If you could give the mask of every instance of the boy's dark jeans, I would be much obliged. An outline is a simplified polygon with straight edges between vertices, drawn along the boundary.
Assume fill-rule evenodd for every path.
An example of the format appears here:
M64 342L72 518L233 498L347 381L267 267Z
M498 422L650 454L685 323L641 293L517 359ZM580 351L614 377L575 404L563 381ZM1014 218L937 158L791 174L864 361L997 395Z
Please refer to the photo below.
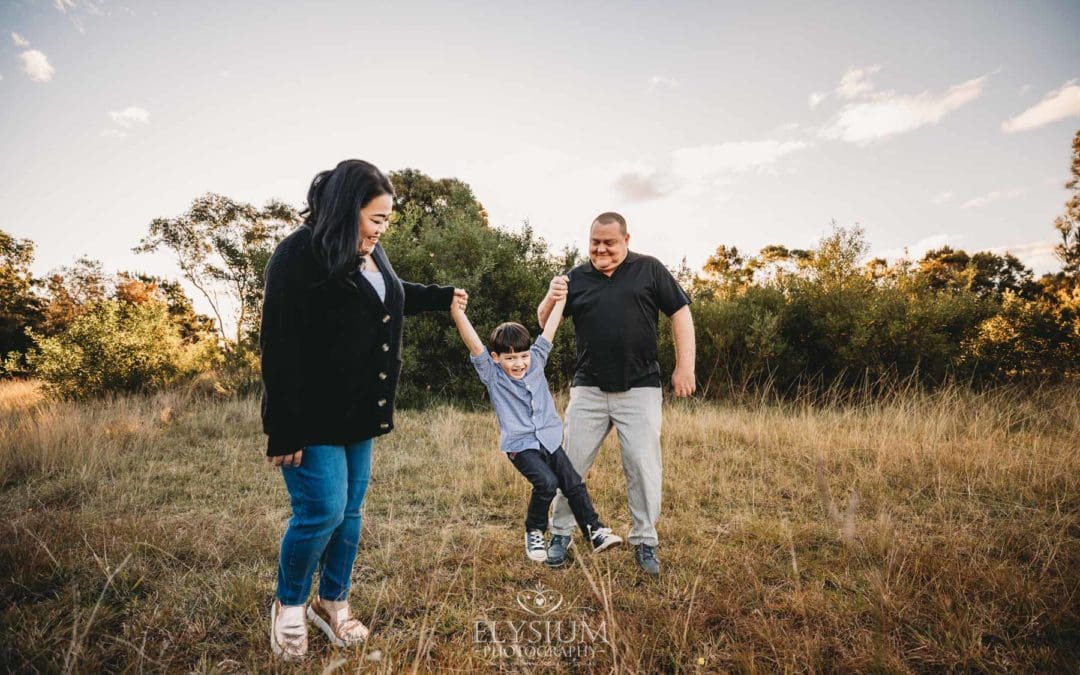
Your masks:
M590 527L595 531L603 526L592 504L583 481L561 446L552 454L543 449L531 449L507 454L514 466L533 486L525 523L526 530L538 530L542 532L547 530L549 508L557 489L562 490L577 523L588 540Z

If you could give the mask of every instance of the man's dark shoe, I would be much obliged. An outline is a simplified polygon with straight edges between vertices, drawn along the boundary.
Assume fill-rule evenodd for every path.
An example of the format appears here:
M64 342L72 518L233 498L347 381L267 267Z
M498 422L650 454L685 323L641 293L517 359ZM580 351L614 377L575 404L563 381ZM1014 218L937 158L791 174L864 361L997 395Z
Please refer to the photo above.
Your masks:
M553 568L557 568L563 566L567 561L569 557L569 550L573 544L573 540L571 535L564 535L554 534L549 541L547 552L546 565Z
M635 545L635 557L637 565L645 572L652 576L658 576L660 571L660 564L656 554L656 547L642 543Z

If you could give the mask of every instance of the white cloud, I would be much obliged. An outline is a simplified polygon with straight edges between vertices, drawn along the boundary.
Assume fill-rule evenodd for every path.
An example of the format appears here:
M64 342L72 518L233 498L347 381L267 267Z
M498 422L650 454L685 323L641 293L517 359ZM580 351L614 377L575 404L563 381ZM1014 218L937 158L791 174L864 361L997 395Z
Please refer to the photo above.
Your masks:
M22 69L33 81L42 82L47 82L51 80L56 69L49 63L45 54L37 50L28 50L21 53L20 57L22 61Z
M11 32L11 36L14 46L20 48L29 47L30 45L29 41L27 40L21 35L15 32Z
M111 111L107 114L112 122L112 126L104 128L100 133L101 137L116 138L122 138L128 135L127 131L138 125L145 125L149 124L149 112L141 107L133 106L129 106L119 111Z
M762 172L775 171L775 165L781 157L808 147L810 143L802 141L782 141L770 139L759 141L737 141L677 149L661 164L661 168L643 163L627 164L611 168L617 172L611 185L620 198L637 202L651 201L671 196L692 197L708 194L720 200L730 197L717 189L733 182L732 175L751 171Z
M838 139L857 144L866 144L898 134L908 132L930 124L936 124L947 114L980 97L987 75L952 86L945 94L937 95L926 92L916 95L898 95L889 91L875 95L874 99L846 104L833 121L822 130L823 138ZM858 88L860 80L852 87L852 91Z
M954 196L953 190L946 190L948 191L943 191L934 196L931 201L935 204L943 204L948 202L952 200Z
M142 108L134 106L130 106L120 111L113 111L109 112L109 116L116 126L125 129L130 128L138 124L149 124L149 115L148 111Z
M808 98L808 104L811 109L815 108L825 100L834 94L843 99L850 100L871 92L875 89L867 77L880 70L880 65L872 65L861 68L850 68L842 77L837 87L830 91L813 91Z
M649 92L651 93L660 88L674 89L678 87L679 83L677 79L661 76L651 76L649 83Z
M849 69L842 77L838 86L835 91L841 97L850 100L873 91L873 84L868 80L868 76L879 71L880 67L878 64L866 67Z
M53 0L52 4L55 9L65 15L70 23L81 33L85 33L85 20L87 16L106 16L106 11L102 8L103 0ZM113 10L125 11L133 14L129 8L119 7Z
M1080 87L1074 79L1064 83L1061 87L1046 94L1041 101L1018 115L1002 123L1002 130L1008 133L1031 130L1072 116L1080 116Z
M960 208L977 208L1002 199L1012 199L1022 196L1028 192L1026 188L1021 187L1004 190L995 190L983 195L978 196L967 201L962 204Z
M672 153L672 167L675 174L685 179L693 180L720 174L762 169L775 163L779 158L796 151L809 147L809 143L802 141L779 141L770 139L761 141L736 141L717 144L679 149Z

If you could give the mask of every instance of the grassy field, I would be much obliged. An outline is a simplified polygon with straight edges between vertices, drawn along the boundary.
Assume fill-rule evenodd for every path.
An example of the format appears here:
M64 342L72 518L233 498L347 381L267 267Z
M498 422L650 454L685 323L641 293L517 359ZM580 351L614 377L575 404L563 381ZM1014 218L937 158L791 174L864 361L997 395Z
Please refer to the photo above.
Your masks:
M870 405L673 404L664 409L665 493L660 529L663 573L658 581L641 577L627 548L579 558L571 568L553 571L525 560L520 539L528 487L499 453L493 415L446 408L400 414L398 430L377 442L352 595L353 610L373 628L366 646L337 650L313 632L307 671L547 670L616 671L1076 671L1080 659L1080 390L971 394L951 388L933 395L907 392ZM0 383L0 594L0 661L6 669L50 671L288 671L269 655L266 618L275 580L277 547L289 512L281 477L264 463L256 400L214 401L181 392L82 404L43 402L32 383ZM624 536L630 522L616 443L609 438L588 481L600 514ZM525 629L515 651L507 648L522 621L560 625L554 642L581 649L551 653ZM556 611L539 617L517 604L542 592Z

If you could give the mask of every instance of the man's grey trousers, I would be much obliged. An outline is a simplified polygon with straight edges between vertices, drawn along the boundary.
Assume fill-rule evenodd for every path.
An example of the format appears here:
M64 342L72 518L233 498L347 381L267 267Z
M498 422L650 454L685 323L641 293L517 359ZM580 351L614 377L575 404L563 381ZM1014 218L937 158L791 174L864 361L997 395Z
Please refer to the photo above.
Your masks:
M631 545L640 544L657 545L656 523L660 515L662 486L661 435L662 413L662 389L658 387L637 387L624 392L606 393L595 387L573 386L570 391L570 399L565 415L565 435L564 450L583 480L597 457L599 448L612 426L617 430L632 522L628 540ZM555 534L570 535L577 526L566 500L560 492L554 500L553 530ZM600 519L610 522L602 513Z

